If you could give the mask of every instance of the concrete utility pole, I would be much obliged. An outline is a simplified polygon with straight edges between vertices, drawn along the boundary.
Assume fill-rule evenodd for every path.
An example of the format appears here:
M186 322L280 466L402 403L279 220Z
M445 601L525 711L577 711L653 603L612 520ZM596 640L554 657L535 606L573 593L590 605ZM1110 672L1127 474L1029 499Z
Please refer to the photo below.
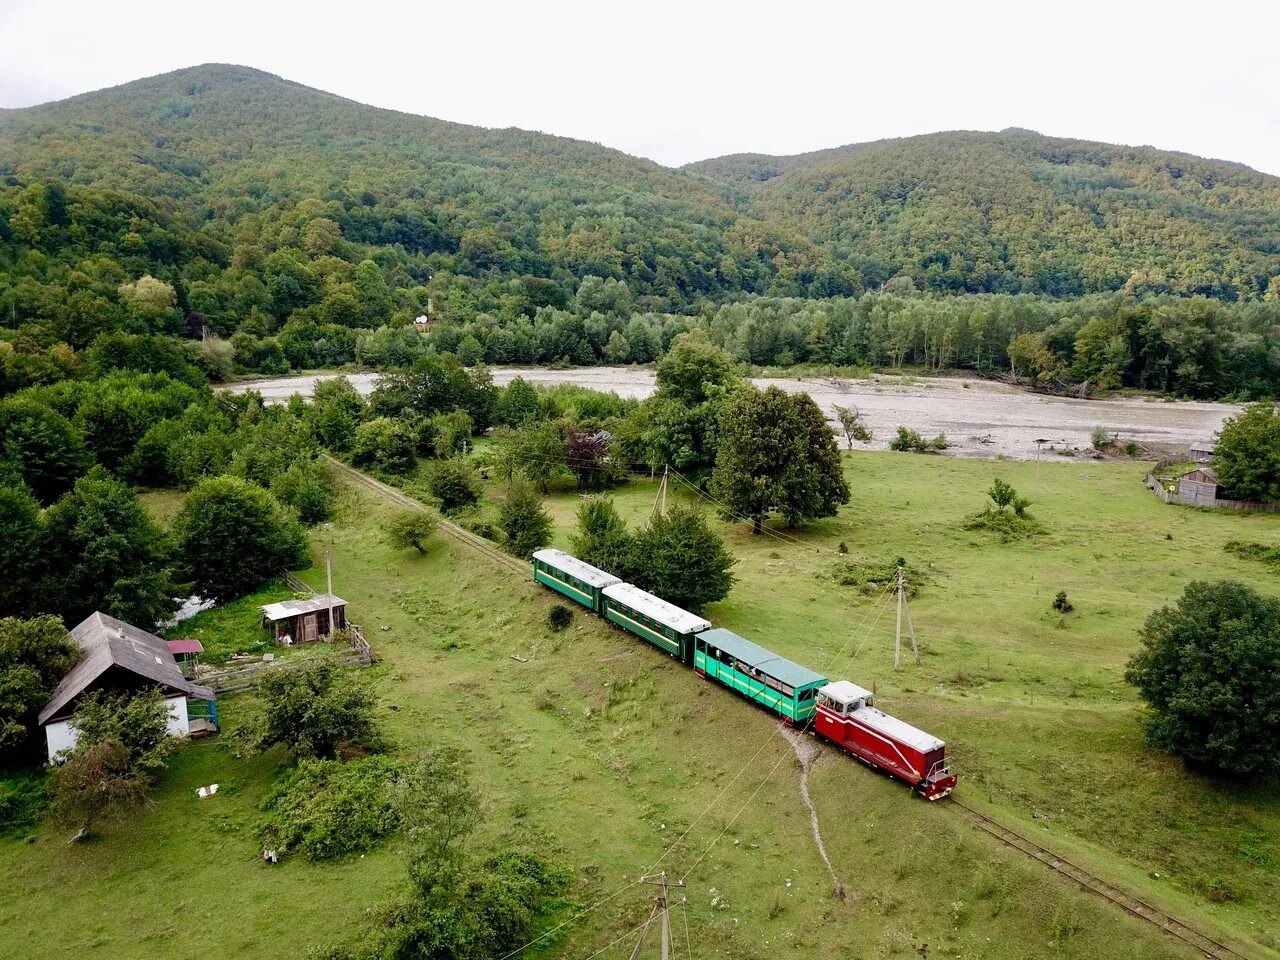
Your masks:
M670 950L669 891L671 887L684 888L682 881L671 884L664 870L657 879L641 878L642 882L659 886L661 891L655 898L652 911L640 934L639 938L630 956L630 960L637 960L653 922L661 912L661 960L670 960Z
M897 572L896 584L897 588L897 622L895 640L895 669L900 667L901 653L902 619L905 610L911 642L915 656L915 661L918 666L921 662L921 657L910 613L905 594L905 579L903 567L899 566Z

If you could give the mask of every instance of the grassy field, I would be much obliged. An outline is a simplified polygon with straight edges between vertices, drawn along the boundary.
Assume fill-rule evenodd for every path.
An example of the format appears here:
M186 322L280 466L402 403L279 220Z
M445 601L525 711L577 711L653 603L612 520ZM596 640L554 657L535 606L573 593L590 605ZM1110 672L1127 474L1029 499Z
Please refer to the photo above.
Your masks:
M799 764L768 716L583 613L564 634L545 627L549 596L443 537L423 557L386 548L378 527L392 509L361 488L347 488L332 534L334 584L384 660L370 671L395 748L409 754L440 742L465 746L485 787L493 842L515 830L539 842L575 873L572 902L582 907L617 894L528 956L586 958L644 919L652 889L628 884L657 865L688 879L686 916L675 915L675 933L693 957L1189 957L1195 954L976 831L946 806L915 800L902 786L826 751L811 773L822 833L848 897L834 900L798 791ZM1193 776L1142 745L1139 704L1120 676L1144 616L1196 577L1232 576L1274 592L1274 575L1221 549L1231 539L1280 543L1280 517L1220 515L1165 506L1144 490L1135 464L1017 463L865 453L845 461L854 499L840 516L802 531L752 537L742 524L725 527L740 583L708 617L808 665L876 687L884 707L948 740L965 799L1095 871L1261 956L1280 957L1280 803L1274 789L1225 787ZM27 840L0 842L0 955L52 957L298 957L311 945L359 935L370 910L393 893L404 872L396 845L337 865L263 865L256 856L257 804L284 761L281 755L243 756L226 735L185 749L167 773L155 807L89 845L68 848L61 833L41 828ZM842 540L853 563L904 557L926 575L912 606L925 663L892 669L892 606L832 578ZM1002 546L960 529L995 475L1029 495L1050 532L1039 541ZM622 513L637 523L650 512L656 487L646 480L614 494ZM579 496L563 491L551 497L559 545L567 545ZM231 727L253 711L252 696L219 704ZM1058 589L1066 589L1077 611L1063 622L1049 605ZM224 785L215 799L196 801L194 787L216 780ZM601 957L626 956L622 943Z

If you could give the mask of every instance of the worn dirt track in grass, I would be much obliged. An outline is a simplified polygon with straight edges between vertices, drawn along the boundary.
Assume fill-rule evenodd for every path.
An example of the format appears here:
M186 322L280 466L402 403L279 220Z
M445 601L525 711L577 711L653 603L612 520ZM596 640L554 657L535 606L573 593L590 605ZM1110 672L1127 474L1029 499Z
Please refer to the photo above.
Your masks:
M815 742L804 733L788 727L783 730L783 735L790 743L800 763L801 769L799 786L802 798L809 812L812 835L819 854L825 864L833 885L833 892L836 898L842 901L845 897L845 889L836 872L821 835L817 808L812 798L809 787L809 776L810 768L820 755L820 750Z
M1041 455L1058 459L1050 450L1090 450L1092 428L1100 425L1127 442L1184 448L1194 441L1208 440L1239 407L1231 404L1127 398L1103 400L1086 400L1048 396L989 381L959 378L916 378L885 375L864 379L821 377L753 379L757 387L777 386L789 392L808 392L830 418L836 405L859 409L876 438L861 449L885 449L900 424L930 437L945 432L954 455L983 457L1001 455L1013 459L1036 459L1038 440L1044 440ZM559 370L509 367L492 369L495 384L503 385L518 377L539 385L571 384L639 399L654 392L654 369L647 367L596 367ZM339 375L327 374L243 382L230 388L235 392L256 389L269 401L285 402L294 392L309 396L318 381ZM371 393L377 381L377 374L355 374L348 377L361 394Z

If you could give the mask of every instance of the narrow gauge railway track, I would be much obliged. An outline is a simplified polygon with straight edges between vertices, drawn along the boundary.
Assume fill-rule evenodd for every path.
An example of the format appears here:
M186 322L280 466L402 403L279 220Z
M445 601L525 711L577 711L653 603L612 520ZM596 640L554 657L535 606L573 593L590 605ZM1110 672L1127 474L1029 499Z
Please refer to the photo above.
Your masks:
M448 535L480 552L494 562L527 578L529 573L528 565L505 553L486 540L441 516L439 520L439 528ZM339 472L372 489L398 505L420 511L427 509L422 502L326 454L325 459Z
M974 826L1013 848L1051 868L1083 889L1103 898L1127 912L1158 927L1171 936L1189 945L1207 957L1217 960L1253 960L1249 956L1211 937L1089 872L958 800L953 795L943 804L956 810Z
M956 799L953 793L942 805L954 809L974 826L1012 848L1052 869L1084 890L1099 896L1130 914L1146 921L1213 960L1255 960L1249 956L1217 940L1091 873ZM495 563L524 577L528 576L528 566L483 539L441 516L440 528L453 538L483 554ZM427 509L422 502L326 454L325 459L338 471L399 505L415 510Z

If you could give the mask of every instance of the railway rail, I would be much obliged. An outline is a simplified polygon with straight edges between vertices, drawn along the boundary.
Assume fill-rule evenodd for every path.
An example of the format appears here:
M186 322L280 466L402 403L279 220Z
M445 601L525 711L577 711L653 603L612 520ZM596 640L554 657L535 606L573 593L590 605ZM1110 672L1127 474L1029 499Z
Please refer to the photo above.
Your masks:
M460 542L475 549L500 566L518 573L523 577L527 577L529 572L527 564L503 552L488 541L442 516L439 520L439 529ZM427 509L421 501L352 467L325 453L325 459L334 469L380 494L398 505L415 510L422 511Z
M1205 956L1217 960L1254 960L1250 957L1089 872L1072 862L974 809L952 796L943 805L957 811L974 826L1055 871L1084 890L1099 896L1132 915L1159 927L1167 934L1194 948Z
M1256 960L1250 956L1212 937L1084 869L957 799L953 794L942 804L967 820L974 826L1008 846L1041 863L1084 890L1102 898L1133 916L1148 922L1212 960ZM441 516L440 529L453 538L477 551L504 568L528 576L526 564L500 550L488 541ZM422 502L326 454L325 459L338 471L399 505L416 510L427 509Z

